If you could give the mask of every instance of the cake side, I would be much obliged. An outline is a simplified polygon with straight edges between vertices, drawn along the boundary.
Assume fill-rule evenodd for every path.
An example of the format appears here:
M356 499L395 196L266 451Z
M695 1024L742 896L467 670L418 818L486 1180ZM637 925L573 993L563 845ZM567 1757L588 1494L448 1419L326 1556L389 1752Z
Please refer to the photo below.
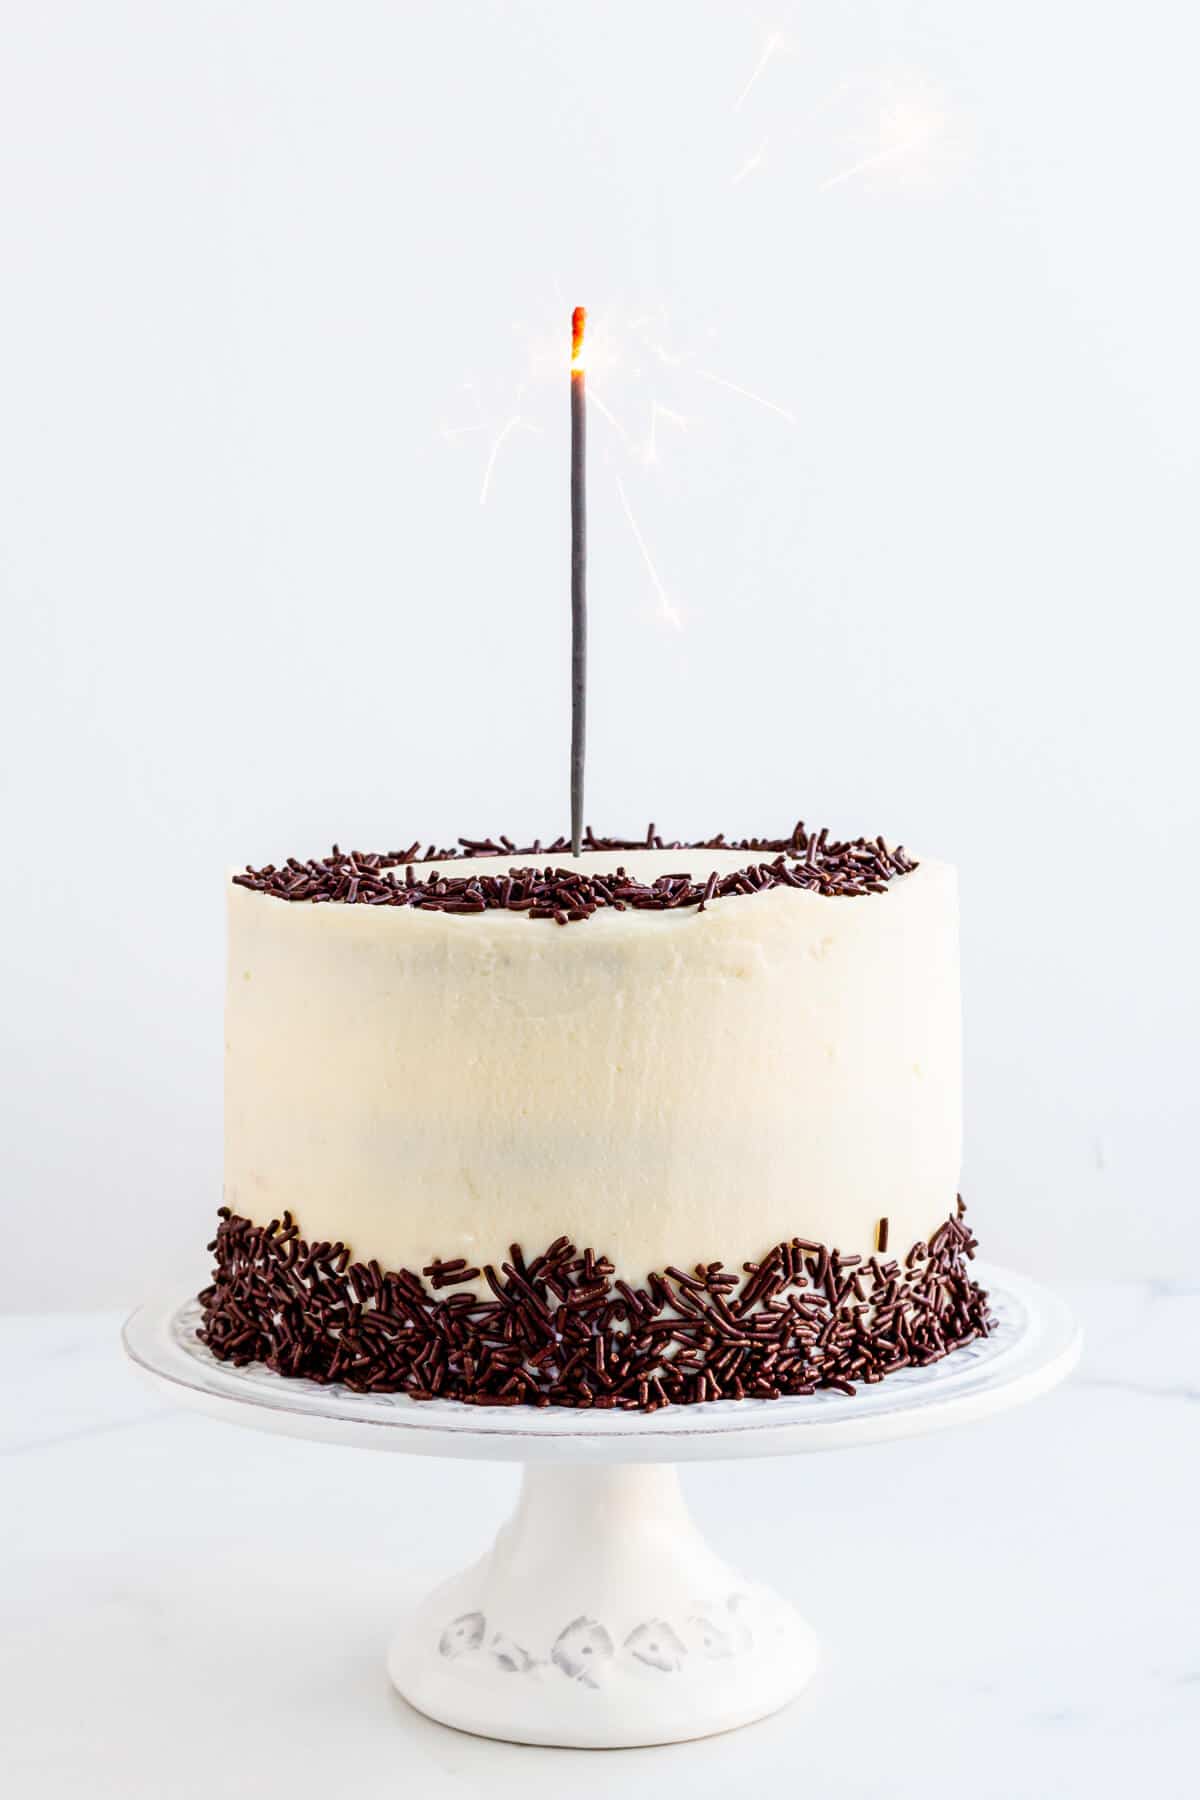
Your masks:
M735 1269L796 1236L864 1258L889 1241L893 1254L930 1241L955 1204L961 1146L956 877L948 866L927 861L862 899L784 886L666 910L598 909L581 932L532 927L520 912L451 913L396 906L285 905L265 893L231 885L226 1033L226 1205L258 1227L292 1214L309 1243L348 1244L355 1259L410 1272L446 1262L499 1267L513 1242L544 1247L560 1236L605 1250L617 1277L641 1285L650 1271L722 1260ZM744 850L590 852L574 862L604 880L623 865L636 880L745 869Z

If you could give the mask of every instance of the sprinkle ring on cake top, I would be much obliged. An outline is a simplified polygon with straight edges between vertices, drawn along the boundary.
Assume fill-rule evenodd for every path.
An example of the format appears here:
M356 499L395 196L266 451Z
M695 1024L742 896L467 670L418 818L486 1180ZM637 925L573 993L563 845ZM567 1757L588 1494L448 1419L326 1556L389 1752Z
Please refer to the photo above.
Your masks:
M496 875L475 871L466 876L415 873L418 868L464 858L562 857L571 853L566 838L519 848L506 836L478 840L460 837L456 848L440 850L416 842L403 851L381 853L341 852L335 844L330 857L247 869L233 878L237 884L287 901L404 906L467 915L490 910L524 911L533 919L554 919L559 925L586 919L601 907L657 911L698 904L702 911L712 900L789 886L833 897L853 897L885 891L888 882L917 868L901 846L891 850L882 837L831 842L826 829L809 835L800 820L789 838L727 841L723 834L696 844L666 843L651 824L644 841L596 837L589 828L584 837L584 852L665 850L734 850L757 853L757 859L723 875L711 870L702 881L685 872L667 872L644 884L622 867L606 878L561 865L509 866Z

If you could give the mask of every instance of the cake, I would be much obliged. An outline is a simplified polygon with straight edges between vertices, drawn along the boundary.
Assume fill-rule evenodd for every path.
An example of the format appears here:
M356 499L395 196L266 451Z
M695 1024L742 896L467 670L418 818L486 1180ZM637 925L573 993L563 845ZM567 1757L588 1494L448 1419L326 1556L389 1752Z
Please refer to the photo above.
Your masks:
M836 841L798 826L789 838L681 845L588 838L577 858L563 841L520 850L505 837L382 854L347 853L244 870L229 881L224 1197L199 1335L217 1358L362 1390L478 1404L654 1409L668 1403L762 1399L877 1382L898 1368L931 1362L988 1330L987 1298L967 1272L975 1246L958 1197L961 1097L956 875L950 866L866 839Z

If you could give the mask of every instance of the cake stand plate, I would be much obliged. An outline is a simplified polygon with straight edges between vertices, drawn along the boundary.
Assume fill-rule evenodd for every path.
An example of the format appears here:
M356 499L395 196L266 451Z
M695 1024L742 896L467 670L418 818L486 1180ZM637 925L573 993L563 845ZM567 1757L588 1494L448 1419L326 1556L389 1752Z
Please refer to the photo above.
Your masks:
M1068 1308L1053 1293L1008 1270L979 1266L997 1321L995 1332L925 1369L901 1370L851 1396L830 1392L771 1401L717 1401L645 1415L557 1408L480 1408L395 1395L363 1395L218 1362L194 1336L201 1315L196 1301L161 1300L140 1307L124 1328L130 1359L178 1402L228 1422L324 1441L413 1454L520 1461L525 1465L516 1510L480 1562L442 1585L417 1606L394 1640L387 1664L394 1684L411 1704L437 1721L478 1734L527 1743L606 1748L682 1741L748 1724L785 1706L807 1683L819 1660L814 1634L782 1597L739 1575L710 1548L688 1517L674 1465L683 1461L780 1455L868 1444L977 1419L1033 1398L1065 1377L1078 1359L1082 1336Z

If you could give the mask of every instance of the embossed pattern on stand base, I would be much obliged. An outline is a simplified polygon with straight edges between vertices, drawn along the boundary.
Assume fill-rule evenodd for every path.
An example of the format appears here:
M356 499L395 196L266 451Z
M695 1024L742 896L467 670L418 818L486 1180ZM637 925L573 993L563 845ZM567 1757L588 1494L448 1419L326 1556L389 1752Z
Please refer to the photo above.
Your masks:
M817 1664L816 1639L785 1600L727 1566L697 1530L685 1506L677 1474L670 1465L530 1467L524 1471L516 1509L487 1556L427 1598L394 1645L389 1665L396 1687L420 1710L461 1729L525 1741L591 1747L629 1746L704 1736L764 1716L795 1697Z

